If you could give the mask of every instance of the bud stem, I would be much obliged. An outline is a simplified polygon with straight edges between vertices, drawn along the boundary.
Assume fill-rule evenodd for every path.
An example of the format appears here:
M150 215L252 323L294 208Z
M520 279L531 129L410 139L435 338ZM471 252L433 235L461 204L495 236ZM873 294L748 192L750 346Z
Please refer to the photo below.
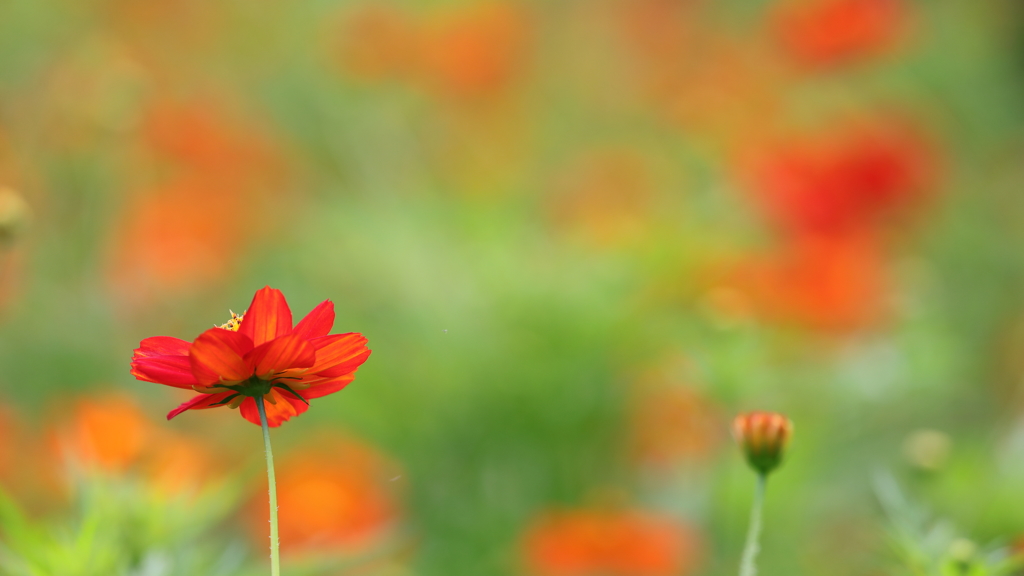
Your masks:
M263 396L259 396L255 398L260 418L263 433L268 474L270 517L270 555L272 576L280 576L279 540L278 531L278 510L275 475L269 430Z
M756 576L756 569L755 560L760 548L759 543L761 528L761 520L767 474L758 472L754 498L752 505L749 528L740 566L740 576Z

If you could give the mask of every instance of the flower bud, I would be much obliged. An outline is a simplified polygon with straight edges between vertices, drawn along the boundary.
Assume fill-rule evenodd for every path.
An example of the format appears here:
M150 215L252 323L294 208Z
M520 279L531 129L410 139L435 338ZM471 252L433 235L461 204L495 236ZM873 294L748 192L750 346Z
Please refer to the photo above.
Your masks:
M733 435L743 450L751 466L761 474L767 474L780 464L782 455L792 433L792 424L790 420L781 414L769 412L756 411L739 415L732 421Z
M29 206L21 196L10 188L0 186L0 248L12 244L25 228L31 216Z

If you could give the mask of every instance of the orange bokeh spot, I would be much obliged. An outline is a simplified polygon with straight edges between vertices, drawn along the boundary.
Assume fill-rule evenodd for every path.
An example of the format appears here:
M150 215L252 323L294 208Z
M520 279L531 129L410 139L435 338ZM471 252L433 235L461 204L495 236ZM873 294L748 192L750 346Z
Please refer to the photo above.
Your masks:
M14 412L6 406L0 406L0 485L6 484L15 468L15 459L17 444L20 435L19 427L15 418Z
M775 252L740 265L737 269L731 283L750 296L759 315L770 321L826 330L846 331L872 324L883 318L886 311L886 285L885 262L879 242L869 234L852 234L844 236L803 236L787 242Z
M622 38L625 42L638 56L636 64L640 66L652 65L662 70L672 62L678 67L681 54L685 54L692 46L695 32L699 27L697 10L702 2L690 0L620 0L615 7L613 13Z
M600 246L618 245L636 238L646 230L646 220L651 208L653 192L653 178L644 159L633 152L621 150L602 150L590 153L572 163L555 178L551 207L554 224L561 232L581 236L587 241Z
M328 41L332 55L347 76L366 81L378 81L390 78L399 78L408 73L418 54L419 48L419 30L408 14L394 5L374 3L360 6L347 13L339 28Z
M902 0L797 0L781 4L778 8L774 20L774 30L776 38L784 50L800 64L817 67L839 64L881 52L891 47L906 32L910 7Z
M207 445L155 425L132 398L123 394L109 393L80 400L71 408L71 416L52 431L52 443L58 454L58 458L86 471L117 475L138 475L158 491L168 495L198 489L220 475L220 471Z
M523 550L527 573L532 576L680 576L692 573L699 563L699 539L695 530L670 517L634 510L614 511L570 510L546 513L533 522L526 532L523 542Z
M146 458L142 465L143 474L157 490L165 494L176 494L198 489L212 480L220 477L222 471L215 461L208 446L194 439L163 433L159 440L147 448Z
M220 281L230 276L244 240L243 224L235 215L242 198L237 190L223 188L214 183L200 179L182 178L131 199L111 240L112 252L108 270L111 282L128 300L139 299L146 302L148 295L174 293L182 289Z
M717 406L693 387L667 384L663 382L658 385L642 385L637 388L637 397L631 411L631 442L633 455L639 462L659 466L668 466L674 463L708 457L721 442L721 421Z
M284 218L257 215L270 213L273 189L281 183L286 167L278 151L258 127L231 119L227 105L211 102L157 102L149 109L140 134L140 163L151 163L142 182L132 191L111 229L106 276L119 301L137 310L166 296L218 284L228 279L254 238L267 238Z
M720 148L728 152L773 129L782 121L785 104L783 96L785 80L776 62L768 56L756 38L734 38L709 34L689 51L702 55L681 69L675 62L666 65L664 72L647 78L648 91L653 102L671 122L689 133L700 134L699 144Z
M280 180L282 168L280 154L268 136L253 121L245 122L232 116L228 105L215 101L202 100L190 102L157 101L149 108L143 122L141 138L150 151L180 170L201 174L206 179L222 182L239 179L254 183Z
M421 59L422 75L427 84L443 94L458 97L480 97L502 92L509 88L525 68L531 40L531 21L525 6L519 3L504 1L494 1L469 5L460 11L445 13L427 26L424 32Z
M79 464L112 472L121 472L136 462L153 437L152 423L148 422L135 402L126 396L112 395L101 398L81 400L74 406L71 418L58 437L59 449Z
M378 544L398 520L399 510L390 480L399 475L396 465L370 447L348 439L333 438L316 442L324 448L306 450L279 460L277 472L280 536L284 550L306 553L349 553ZM263 522L252 522L254 540L263 545L266 541L265 529L268 512L265 491L261 490L250 504L251 515L260 518Z

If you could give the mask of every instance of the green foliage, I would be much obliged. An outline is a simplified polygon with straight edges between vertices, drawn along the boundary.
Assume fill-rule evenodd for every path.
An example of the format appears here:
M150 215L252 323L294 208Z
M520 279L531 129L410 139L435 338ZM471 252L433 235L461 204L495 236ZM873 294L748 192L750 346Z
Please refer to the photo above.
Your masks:
M892 575L917 576L1008 576L1014 574L1024 566L1024 557L1011 555L1005 544L980 546L960 532L951 521L933 518L926 508L913 503L904 495L895 479L889 474L878 474L875 483L876 494L889 522L889 540L900 566Z
M92 476L79 478L74 488L73 512L52 518L31 519L6 495L0 492L0 574L11 576L192 576L199 574L217 576L237 575L247 557L246 547L219 534L220 524L237 502L223 489L169 497L138 481Z

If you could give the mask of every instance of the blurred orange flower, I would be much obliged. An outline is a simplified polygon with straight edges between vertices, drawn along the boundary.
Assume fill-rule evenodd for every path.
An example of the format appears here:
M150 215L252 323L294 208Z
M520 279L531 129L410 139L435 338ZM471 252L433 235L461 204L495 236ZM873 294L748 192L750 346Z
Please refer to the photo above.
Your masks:
M733 38L723 35L709 34L690 50L701 55L684 68L671 63L662 74L649 79L651 96L655 104L673 124L678 124L685 132L699 134L696 143L702 146L710 145L728 152L774 129L783 120L785 79L776 61L765 51L759 38Z
M366 338L357 333L329 335L335 320L334 306L330 300L322 302L293 327L291 311L282 293L267 286L256 293L247 311L241 316L235 316L225 325L207 330L190 343L174 337L153 337L143 340L133 354L131 372L137 379L183 389L191 389L201 393L167 414L170 419L185 411L227 406L239 409L244 418L257 425L261 424L255 397L267 401L266 414L269 426L275 427L308 409L309 400L337 392L354 380L356 370L370 355Z
M561 231L581 236L588 242L601 247L612 246L630 242L647 230L646 222L653 203L653 181L649 166L641 155L632 150L611 149L588 152L568 165L555 179L551 209L555 226Z
M878 53L892 46L904 33L908 23L910 7L904 0L795 0L778 5L774 20L774 32L783 49L800 64L817 67L837 64Z
M372 447L353 439L328 435L318 440L316 449L308 449L285 457L276 477L280 512L280 537L289 552L308 553L349 553L381 543L399 519L399 506L390 481L401 474L396 464ZM264 527L268 516L264 491L254 497L248 509L250 516L260 518L264 522L246 522L252 528ZM266 539L266 533L254 529L253 536L262 546Z
M770 220L783 232L800 234L845 234L867 227L875 227L921 203L931 190L935 173L932 147L918 133L899 120L877 119L867 123L835 125L820 133L806 138L768 144L747 158L745 174L749 189Z
M9 475L15 470L15 457L18 446L18 441L21 440L19 432L20 427L16 419L14 411L5 405L0 407L0 486L5 485L9 479Z
M886 279L885 262L879 241L870 234L853 234L842 236L803 236L787 241L776 251L739 265L726 285L735 287L749 297L758 315L771 321L824 330L849 331L872 323L884 317Z
M683 460L707 457L721 441L718 407L692 387L662 384L658 386L642 386L637 392L637 398L631 411L632 451L635 458L643 463L659 466L667 466Z
M272 189L282 181L286 169L279 152L255 124L233 120L225 104L212 100L195 103L159 101L151 105L142 124L138 160L146 175L137 189L133 190L113 225L108 245L107 278L120 303L139 309L170 295L180 296L184 290L216 285L229 278L254 238L256 227L242 224L268 208ZM266 235L279 219L270 218L261 223L260 233ZM154 183L152 174L162 175Z
M158 101L151 105L143 121L142 140L148 149L175 166L178 170L201 175L206 179L215 180L222 186L235 179L251 182L279 181L283 168L278 149L253 120L244 121L234 118L228 105L212 98L188 102Z
M215 476L213 458L205 444L189 438L158 429L131 397L115 392L80 400L74 405L69 418L55 428L52 441L60 457L88 470L118 475L131 471L141 474L159 490L171 494L199 487Z
M143 473L157 490L167 494L175 494L209 484L216 478L223 468L223 458L215 459L210 447L210 439L200 440L160 430L159 435L160 440L147 450L147 455L142 464Z
M637 510L610 511L570 510L550 512L538 517L527 530L523 542L523 550L527 573L531 576L682 576L693 573L699 562L699 537L694 529L670 517Z
M424 32L421 58L422 74L427 84L443 94L461 98L492 96L508 90L525 68L530 46L532 29L530 18L525 5L518 2L496 0L466 5L461 11L444 13L428 26Z
M622 37L629 47L637 52L636 64L642 66L650 65L662 71L673 61L678 68L681 53L685 54L691 46L694 33L698 27L698 8L704 3L699 0L618 0L613 10L617 25L620 29Z
M390 78L401 78L408 74L419 53L419 31L409 14L392 4L370 3L356 7L346 14L338 32L331 34L329 49L343 71L347 76L366 81L378 81Z
M155 296L180 293L184 289L215 282L230 274L235 267L235 261L244 245L245 233L238 230L236 211L238 206L244 204L231 188L223 188L205 179L184 177L129 199L122 219L114 228L110 243L111 251L108 267L109 280L124 302L142 305Z
M61 431L58 441L65 456L72 458L79 464L115 473L123 471L137 462L144 449L148 449L153 432L153 427L133 400L124 395L109 395L100 398L81 400L76 405L66 427Z

